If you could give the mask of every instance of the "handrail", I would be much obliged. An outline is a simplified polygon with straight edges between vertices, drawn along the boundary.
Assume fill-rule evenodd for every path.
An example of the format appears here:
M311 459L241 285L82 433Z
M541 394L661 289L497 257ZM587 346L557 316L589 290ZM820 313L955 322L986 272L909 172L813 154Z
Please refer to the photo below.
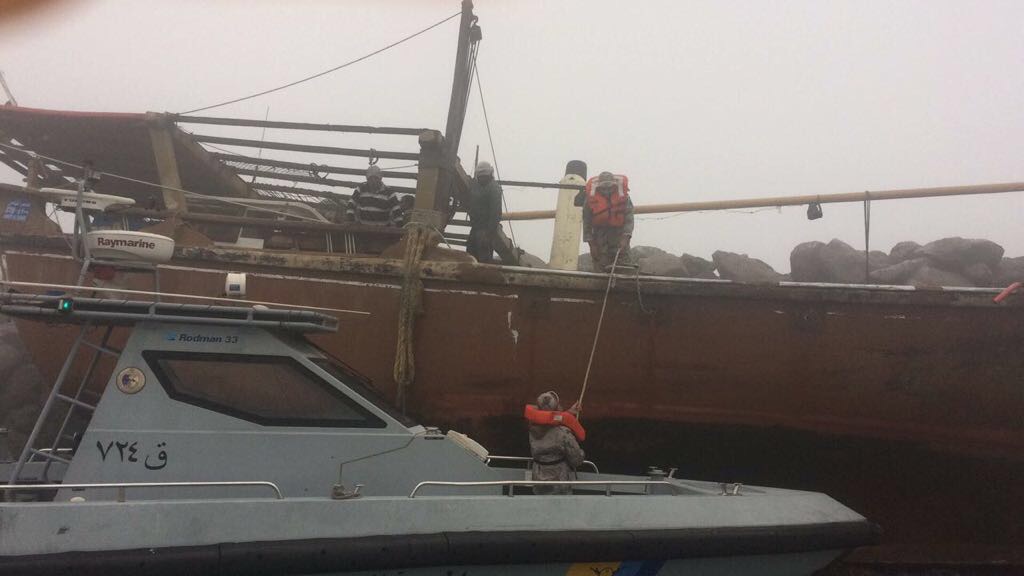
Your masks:
M488 455L487 460L488 464L491 460L502 461L527 462L532 463L533 461L532 457L514 456L498 456ZM582 465L590 466L595 474L600 474L598 467L593 461L583 460Z
M199 482L154 482L132 483L98 483L76 484L26 484L0 485L0 491L20 490L65 489L79 490L84 489L107 489L114 488L118 489L118 502L125 502L125 489L132 488L181 487L220 487L243 486L264 486L274 490L276 500L285 499L280 489L275 483L267 481L201 481Z
M424 481L417 484L407 498L414 498L419 490L425 486L476 487L496 486L507 487L522 486L605 486L605 496L611 496L611 486L619 485L653 486L658 485L667 486L677 493L682 489L676 483L662 480L655 481L649 480L583 480L561 481L498 480L500 481ZM509 489L508 496L513 496L513 490Z

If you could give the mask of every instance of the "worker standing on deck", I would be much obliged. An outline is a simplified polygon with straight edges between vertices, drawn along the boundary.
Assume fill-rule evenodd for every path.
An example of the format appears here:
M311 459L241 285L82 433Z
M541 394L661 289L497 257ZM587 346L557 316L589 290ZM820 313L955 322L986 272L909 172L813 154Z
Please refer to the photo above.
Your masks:
M629 195L628 177L621 175L616 175L609 172L603 172L587 182L585 190L586 197L583 209L583 223L584 241L589 242L594 271L603 272L612 265L618 250L622 251L619 257L620 262L628 257L630 242L634 224L633 205Z
M494 167L485 160L477 165L469 193L470 203L468 212L471 228L467 244L467 252L473 256L481 263L489 263L493 261L493 253L496 248L500 251L499 242L500 221L503 189L494 179Z
M366 171L366 181L358 186L353 193L349 208L351 220L359 224L385 226L394 225L392 218L394 209L401 203L398 194L384 184L380 167L371 164Z
M529 438L532 460L532 479L536 481L570 481L576 479L576 469L583 463L585 455L578 442L585 437L585 432L576 418L580 409L575 405L567 412L562 410L557 393L550 391L542 394L538 397L536 406L527 405L525 415L529 423ZM534 493L539 495L554 494L571 494L573 488L569 485L559 486L543 485L534 487Z

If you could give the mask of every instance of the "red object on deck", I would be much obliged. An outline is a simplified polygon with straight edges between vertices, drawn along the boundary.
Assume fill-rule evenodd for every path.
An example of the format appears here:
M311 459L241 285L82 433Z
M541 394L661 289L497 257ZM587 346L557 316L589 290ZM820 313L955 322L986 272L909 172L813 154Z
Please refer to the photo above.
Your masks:
M1006 298L1015 291L1023 286L1024 286L1024 283L1020 282L1015 282L1009 286L1001 292L997 296L993 298L993 302L999 303Z

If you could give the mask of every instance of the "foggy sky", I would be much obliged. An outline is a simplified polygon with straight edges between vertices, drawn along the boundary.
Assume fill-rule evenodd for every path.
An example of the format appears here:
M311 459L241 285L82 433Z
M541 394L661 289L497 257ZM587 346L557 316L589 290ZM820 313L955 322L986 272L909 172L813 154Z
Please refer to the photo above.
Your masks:
M604 169L629 175L635 204L1024 181L1024 2L845 2L476 1L483 37L479 65L501 176L507 179L558 181L568 160L585 159L593 175ZM81 0L60 3L33 16L0 21L0 65L21 106L69 110L179 112L248 94L304 77L370 52L458 11L458 0L357 1L183 0ZM454 21L360 64L286 91L204 113L209 115L261 118L295 121L445 128L458 21ZM716 249L747 253L787 272L789 251L801 241L841 239L860 249L865 245L861 205L826 205L824 219L808 222L801 207L756 212L638 216L634 243L707 257ZM898 240L930 241L945 236L985 237L1004 245L1008 256L1024 255L1024 193L978 197L874 202L871 211L871 248L887 250ZM478 144L482 159L491 159L478 93L474 87L460 153L468 169ZM552 223L514 222L513 231L521 246L547 260ZM556 191L505 188L510 210L552 209ZM415 142L326 134L305 139L328 145L415 149ZM293 140L296 134L269 130L267 140ZM3 170L0 181L17 182L12 172ZM345 163L320 156L305 161Z

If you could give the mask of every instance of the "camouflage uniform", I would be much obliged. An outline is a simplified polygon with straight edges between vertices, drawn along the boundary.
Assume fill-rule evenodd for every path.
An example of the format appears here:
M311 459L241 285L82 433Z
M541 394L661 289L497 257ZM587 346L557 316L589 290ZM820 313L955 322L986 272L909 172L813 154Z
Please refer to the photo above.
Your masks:
M559 425L554 426L531 424L529 428L529 439L533 461L532 468L532 479L539 481L567 481L576 479L576 468L583 463L585 455L569 428ZM551 411L560 409L556 394L548 392L538 397L538 408ZM534 493L539 495L562 494L572 494L571 486L534 486Z

